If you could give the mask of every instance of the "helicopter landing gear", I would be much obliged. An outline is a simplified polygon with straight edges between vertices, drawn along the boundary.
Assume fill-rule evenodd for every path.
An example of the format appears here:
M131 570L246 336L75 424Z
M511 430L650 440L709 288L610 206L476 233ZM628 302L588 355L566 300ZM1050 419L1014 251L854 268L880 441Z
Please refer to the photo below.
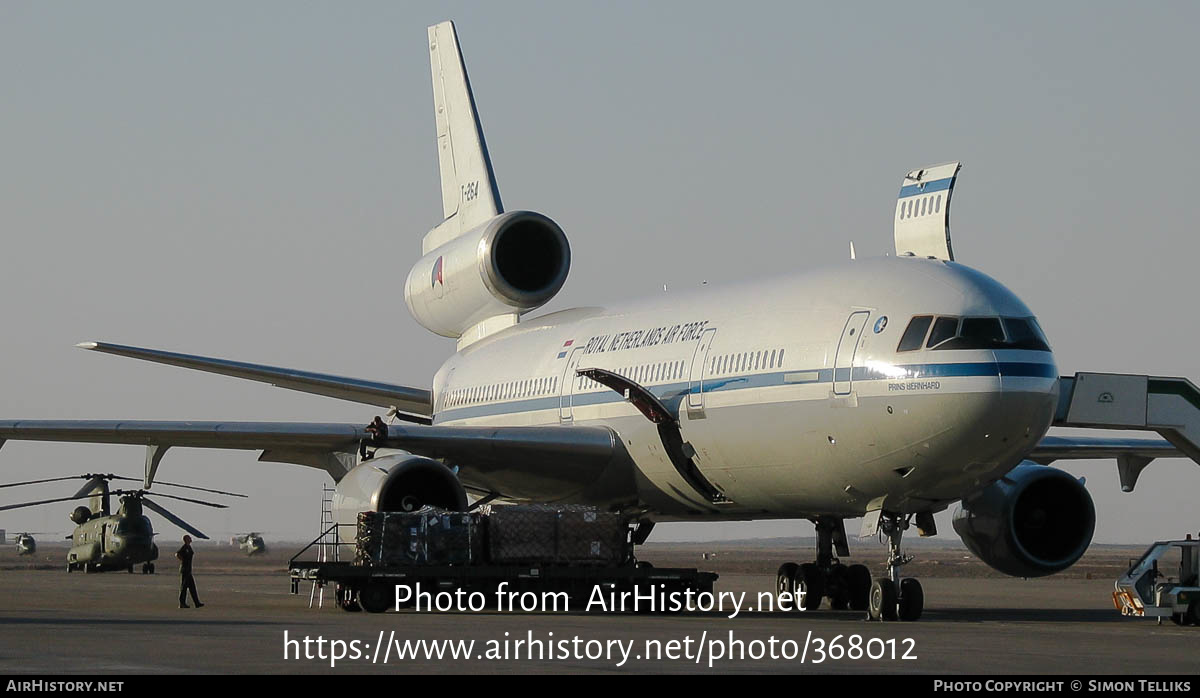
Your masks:
M822 516L814 520L817 534L817 558L815 562L802 564L786 563L778 569L776 588L777 593L795 593L798 599L797 610L809 611L819 608L823 598L828 598L833 610L867 610L871 581L870 571L862 564L845 565L834 556L835 548L838 555L849 556L849 551L842 518Z
M923 610L923 590L919 581L914 578L900 579L900 567L912 561L913 557L902 553L900 547L903 531L909 527L909 517L901 515L884 512L879 520L879 530L888 537L889 551L887 563L887 576L875 579L870 588L869 607L869 616L872 620L897 621L917 621Z
M127 571L129 574L133 574L134 571L133 566L132 564L127 567Z
M142 574L154 574L155 570L154 564L148 562L142 564ZM132 566L130 570L132 573Z

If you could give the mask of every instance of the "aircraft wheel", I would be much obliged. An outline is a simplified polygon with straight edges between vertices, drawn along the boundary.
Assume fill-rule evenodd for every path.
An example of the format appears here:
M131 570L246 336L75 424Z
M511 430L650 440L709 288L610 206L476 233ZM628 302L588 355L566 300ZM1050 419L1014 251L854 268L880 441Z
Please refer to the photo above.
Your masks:
M897 606L897 591L894 583L889 578L876 578L873 583L870 590L869 607L869 613L872 620L879 620L892 621L896 620Z
M133 574L134 573L134 569L132 564L127 567L127 571L129 574Z
M1188 624L1187 613L1176 613L1171 615L1171 619L1174 624L1178 626L1185 626Z
M872 579L869 569L864 565L856 564L847 567L847 583L849 594L849 604L851 609L859 611L867 610L869 606L869 600L872 584Z
M821 600L824 595L824 576L818 566L813 563L804 563L799 566L795 579L795 587L798 595L803 592L800 602L804 611L814 611L820 607Z
M903 579L900 586L898 615L901 621L915 621L919 619L923 610L923 590L919 581L913 578Z
M788 562L779 567L777 573L777 581L775 590L777 598L783 595L791 596L795 590L795 577L799 567L794 563ZM800 610L796 608L792 610Z
M67 573L69 573L73 572L73 564L68 562L67 565Z
M1194 600L1189 605L1187 613L1186 612L1187 620L1193 625L1200 626L1200 600Z
M155 571L155 566L153 563L149 563L149 573L154 575Z
M391 600L389 597L389 585L381 583L370 583L361 589L358 595L358 601L363 610L369 613L381 613L386 611Z
M831 568L826 587L826 592L830 601L830 607L835 610L848 610L850 602L850 596L848 584L848 567L839 563Z

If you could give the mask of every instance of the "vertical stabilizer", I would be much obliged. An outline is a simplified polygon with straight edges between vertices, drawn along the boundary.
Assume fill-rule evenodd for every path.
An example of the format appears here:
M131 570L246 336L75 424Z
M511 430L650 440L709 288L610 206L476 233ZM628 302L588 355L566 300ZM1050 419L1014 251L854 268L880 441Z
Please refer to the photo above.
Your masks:
M463 233L494 217L503 211L489 156L453 23L448 21L428 28L428 44L430 53L444 221L427 234L423 242L423 253L427 253Z

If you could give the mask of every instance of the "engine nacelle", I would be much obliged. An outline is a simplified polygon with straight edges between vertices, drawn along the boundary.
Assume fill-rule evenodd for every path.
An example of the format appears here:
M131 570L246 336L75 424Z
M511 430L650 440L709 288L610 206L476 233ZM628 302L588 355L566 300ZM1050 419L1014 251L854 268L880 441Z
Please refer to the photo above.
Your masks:
M487 319L499 316L517 317L521 313L540 307L554 297L564 284L570 267L570 249L565 235L559 226L546 216L528 211L511 211L497 216L480 226L430 251L413 266L405 285L405 300L412 315L422 326L439 335L457 338Z
M73 510L69 516L71 521L77 524L82 524L90 519L92 512L88 507L82 506L78 506Z
M450 510L464 511L468 504L466 492L455 474L439 461L409 454L397 454L376 457L357 466L338 482L332 501L334 521L339 524L338 535L343 542L354 543L358 517L362 511L414 511L428 505Z
M1026 463L1019 466L975 495L962 501L953 518L953 527L971 551L994 569L1012 576L1037 577L1057 573L1073 565L1089 547L1095 527L1095 511L1092 499L1084 486L1070 474L1054 468Z

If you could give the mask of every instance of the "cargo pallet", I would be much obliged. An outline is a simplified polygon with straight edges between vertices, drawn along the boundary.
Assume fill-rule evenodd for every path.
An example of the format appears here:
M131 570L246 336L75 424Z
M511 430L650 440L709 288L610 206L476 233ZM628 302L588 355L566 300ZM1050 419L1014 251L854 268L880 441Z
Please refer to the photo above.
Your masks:
M632 560L620 565L577 565L552 563L439 565L435 564L369 565L337 561L302 561L298 559L312 544L289 560L292 594L298 594L301 582L310 582L321 588L328 584L335 584L337 605L347 611L383 612L395 606L395 589L397 585L421 586L422 593L453 592L460 589L469 592L483 592L490 602L501 583L507 582L506 592L564 592L574 598L586 598L598 585L620 591L649 590L711 592L719 575L690 568L659 568Z

